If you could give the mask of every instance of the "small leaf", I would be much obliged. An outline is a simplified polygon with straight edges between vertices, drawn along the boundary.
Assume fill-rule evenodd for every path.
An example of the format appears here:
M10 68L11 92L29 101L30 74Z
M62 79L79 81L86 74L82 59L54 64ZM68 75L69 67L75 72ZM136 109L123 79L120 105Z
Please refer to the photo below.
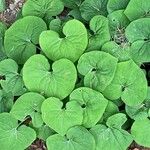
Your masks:
M135 141L136 142L140 145L146 147L150 147L150 140L149 136L150 130L150 120L146 118L147 119L136 120L133 124L131 128L131 133Z
M58 98L52 97L47 99L43 102L42 107L42 109L41 107L43 121L51 128L61 135L63 135L62 136L66 134L68 129L76 125L81 125L82 123L83 117L83 113L82 109L79 104L75 101L68 102L65 107L66 108L63 108L63 104Z
M89 131L85 128L81 126L77 126L70 128L67 132L66 136L64 136L64 137L58 134L53 135L48 138L46 144L48 148L48 150L63 150L61 149L68 150L95 150L95 141L93 137Z
M77 67L80 74L84 76L84 85L87 87L89 87L95 90L97 90L101 92L105 90L105 89L111 82L114 76L116 70L117 64L117 59L109 54L104 52L98 51L93 51L86 53L81 56L78 62L78 66Z
M85 27L80 21L73 19L75 20L71 20L66 23L63 28L63 32L65 36L65 38L61 38L57 32L51 30L47 31L44 31L40 36L40 45L43 51L49 59L55 61L62 58L66 58L74 62L79 59L79 58L85 50L87 46L88 41L87 36L87 32Z
M62 2L60 1L62 0L28 0L23 6L22 12L23 16L35 16L43 18L48 16L49 17L55 16L59 14L63 11L64 7Z
M107 4L108 0L87 0L83 1L83 2L80 7L81 15L86 21L90 21L94 16L99 15L107 16Z
M89 128L95 125L101 118L102 117L108 103L108 101L104 98L102 94L89 88L85 87L81 87L73 91L70 96L70 100L72 101L76 101L80 104L83 109L83 125L87 128Z
M0 116L0 141L1 149L6 150L10 150L8 149L15 150L21 150L25 149L29 146L30 146L32 142L36 139L36 134L34 130L29 127L28 127L24 125L19 126L18 124L18 120L12 117L12 115L8 113L1 113Z
M51 96L57 97L61 99L63 99L69 95L74 88L77 77L77 72L75 67L73 63L70 61L66 59L61 59L57 61L54 62L51 66L45 56L39 54L33 56L28 59L23 68L23 78L25 85L30 91L37 92L45 96L46 97L53 97Z
M5 36L4 42L5 50L7 56L13 59L18 63L20 64L24 64L24 63L28 58L36 53L36 44L38 44L39 40L39 36L41 33L43 31L47 29L45 22L40 18L33 16L28 16L18 20L6 31Z
M35 127L38 127L42 125L43 123L41 116L41 108L42 102L43 102L45 98L39 94L31 92L27 93L26 93L19 97L15 103L12 108L11 113L17 120L23 121L27 118L26 117L30 116L32 118L32 122Z

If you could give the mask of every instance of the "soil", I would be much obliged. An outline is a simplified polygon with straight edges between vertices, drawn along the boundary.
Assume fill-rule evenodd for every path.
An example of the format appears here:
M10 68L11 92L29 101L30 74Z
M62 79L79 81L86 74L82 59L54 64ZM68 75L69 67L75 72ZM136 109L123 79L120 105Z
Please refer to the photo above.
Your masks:
M0 21L5 22L8 26L10 25L14 22L19 11L22 7L22 6L25 1L26 0L5 0L6 4L6 8L4 12L0 13ZM43 141L38 139L28 148L26 149L29 150L46 150L46 147ZM146 148L139 146L135 143L133 143L128 150L150 150L150 148Z

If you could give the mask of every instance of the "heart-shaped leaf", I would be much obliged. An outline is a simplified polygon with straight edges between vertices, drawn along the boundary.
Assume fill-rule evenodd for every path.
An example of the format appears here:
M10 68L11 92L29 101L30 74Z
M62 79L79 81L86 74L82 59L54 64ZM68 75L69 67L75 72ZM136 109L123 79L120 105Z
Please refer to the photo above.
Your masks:
M42 110L42 116L43 120L47 125L58 133L62 135L64 135L66 134L68 129L76 125L80 125L82 124L83 116L83 111L80 105L75 101L68 102L65 107L64 107L62 102L57 98L53 97L47 99L43 102L41 110Z
M104 43L110 40L110 36L108 23L108 19L106 17L98 15L98 16L93 17L90 22L90 29L92 30L93 34L90 35L89 39L88 50L99 50Z
M18 66L16 62L14 60L10 59L6 59L0 62L0 76L2 76L5 78L2 80L0 80L0 83L2 87L5 91L10 92L14 95L12 96L19 96L25 92L27 90L24 88L24 84L22 78L22 74L21 76L18 72Z
M59 14L63 11L64 7L62 1L60 0L28 0L23 6L22 12L23 16L37 16L42 18L47 17L55 16Z
M4 41L5 51L8 57L9 57L15 60L17 63L22 64L31 56L35 54L36 52L36 44L38 44L39 40L39 36L41 33L43 31L47 29L45 22L40 18L33 16L28 16L18 20L6 31Z
M35 55L29 58L25 64L23 68L23 79L26 86L30 91L38 92L41 93L47 97L49 97L54 96L59 98L62 99L68 96L74 88L77 76L76 68L72 62L66 59L61 59L53 63L52 68L50 65L48 61L45 56L38 54L40 55Z
M11 110L11 114L18 120L23 121L27 118L26 117L30 116L32 118L32 122L35 127L38 127L42 125L43 123L41 115L41 108L42 102L43 102L45 98L39 94L38 93L28 92L30 93L26 93L19 97L13 106Z
M109 13L111 13L117 10L125 9L127 6L130 0L108 0L107 9Z
M46 55L49 58L54 61L55 61L61 58L66 58L74 62L79 59L79 58L85 50L87 46L88 41L87 36L87 32L85 27L80 21L73 19L75 20L71 20L66 23L63 28L63 32L65 36L65 38L63 38L59 37L59 34L51 30L42 32L42 33L40 36L40 45L43 51Z
M73 91L70 96L70 100L72 101L76 101L80 104L83 109L83 122L82 124L87 128L89 128L95 125L101 118L102 117L105 110L107 106L108 102L103 96L102 94L89 88L85 87L81 87Z
M96 150L114 150L126 150L128 147L132 142L132 136L126 131L122 129L120 128L122 127L113 126L112 122L110 122L111 124L109 124L109 121L108 119L107 125L108 123L109 125L109 127L107 127L104 125L100 124L93 127L90 131L93 135L95 139L96 143ZM119 125L123 125L123 124L126 120L125 115L120 113L121 114L117 114L110 117L111 121L117 125L118 121L119 123ZM119 121L122 120L121 122Z
M148 62L150 61L150 50L149 52L150 46L150 18L144 18L136 20L132 22L131 22L127 28L126 29L126 36L130 43L132 43L131 48L131 55L134 61L135 61L139 63Z
M83 54L80 58L78 62L78 66L77 67L80 74L84 76L84 82L85 86L89 87L93 89L97 90L101 92L109 85L113 78L116 70L117 64L117 58L114 57L107 53L99 51L93 51L91 52L90 52Z
M29 127L28 127L24 125L18 125L18 120L12 117L12 115L8 113L1 113L0 116L0 141L1 149L6 150L23 150L27 148L36 138L36 134L34 130Z
M107 99L115 100L121 97L122 101L126 104L130 106L135 106L141 104L145 99L147 95L147 81L145 76L142 70L131 60L127 61L118 63L118 66L113 80L109 86L108 84L108 86L103 93L105 97L109 98Z
M137 0L130 0L128 6L127 4L127 8L125 10L125 14L130 20L131 21L135 20L139 18L145 17L149 17L150 15L150 4L149 0L139 0L141 1Z
M53 135L48 138L46 143L47 143L48 150L63 150L61 149L68 150L95 150L95 141L93 137L89 131L83 127L81 126L77 126L70 128L67 132L66 136L64 136L64 137L58 134Z
M145 119L137 120L134 122L131 128L131 134L132 134L135 141L136 142L142 146L146 147L150 147L150 139L149 135L150 131L150 120L146 118Z
M81 14L83 18L87 21L90 21L94 16L99 15L107 16L107 4L108 0L84 0L80 7Z

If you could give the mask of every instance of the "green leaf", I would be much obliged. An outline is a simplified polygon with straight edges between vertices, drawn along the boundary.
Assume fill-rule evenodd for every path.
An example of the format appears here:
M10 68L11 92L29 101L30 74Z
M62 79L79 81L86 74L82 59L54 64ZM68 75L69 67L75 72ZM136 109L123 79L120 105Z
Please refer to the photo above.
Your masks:
M137 0L130 0L128 6L127 4L127 9L126 7L124 14L125 12L125 14L129 19L131 21L144 17L150 17L150 5L149 0L139 0L141 1Z
M80 7L81 3L85 0L62 0L65 6L72 9L76 9L76 8Z
M42 18L46 17L50 17L55 16L59 14L63 11L64 7L62 2L60 1L62 0L28 0L23 6L22 12L23 16L37 16Z
M22 64L31 56L35 54L36 52L36 44L38 44L39 40L39 36L41 33L43 31L47 29L45 22L40 18L33 16L28 16L18 20L6 31L5 36L4 42L5 50L7 56L15 60L17 63Z
M18 124L18 120L12 117L12 115L8 113L1 113L0 116L0 141L1 149L6 150L22 150L27 148L36 138L36 134L34 130L29 127L28 127L24 125L19 126Z
M70 61L66 59L61 59L57 61L54 62L51 66L45 56L39 54L33 56L28 59L23 68L23 79L26 86L29 90L29 91L38 92L42 94L46 97L49 97L53 96L63 99L69 95L74 88L77 77L77 72L75 67L73 63Z
M47 125L58 133L62 135L62 136L66 134L68 129L76 125L80 125L82 124L83 116L83 111L79 104L75 101L68 102L65 107L64 107L62 102L57 98L53 97L47 99L43 102L41 110L42 112L42 116L43 120Z
M47 31L44 31L40 36L40 45L43 51L49 59L55 61L61 58L66 58L74 62L79 59L79 58L85 50L87 46L88 41L87 36L87 32L85 27L80 21L73 19L75 20L71 20L66 23L63 28L63 32L65 36L65 38L61 38L57 32L51 30Z
M108 101L104 98L102 94L89 88L85 87L81 87L73 91L70 96L70 100L72 101L76 101L80 104L83 109L83 122L82 124L87 128L89 128L93 126L100 120L103 115L108 103Z
M0 12L3 12L5 10L6 6L5 0L0 0Z
M96 143L96 150L109 150L107 149L116 150L126 150L128 147L132 142L132 138L130 134L126 131L120 128L120 125L117 129L117 124L118 122L121 126L124 121L121 119L125 119L123 114L117 114L110 118L110 121L114 121L112 122L116 124L116 127L112 125L112 123L108 121L107 124L109 124L110 127L106 127L105 125L100 124L93 127L90 131L93 135L95 139ZM113 120L114 118L115 120ZM121 118L122 117L124 118Z
M121 39L125 38L124 32L125 34L125 29L129 24L130 23L129 19L125 16L124 11L125 10L118 10L116 11L115 11L109 14L108 16L110 31L111 35L114 39L115 41L118 36L119 39L119 36L123 38Z
M90 21L94 16L99 15L107 16L107 4L108 0L85 0L81 5L80 7L81 15L86 21Z
M13 106L10 113L18 120L23 121L27 118L26 117L30 116L32 119L33 126L38 127L40 127L43 123L41 115L41 108L42 102L43 102L45 98L39 94L38 93L28 92L30 93L26 93L19 97Z
M5 112L9 112L11 109L13 105L14 98L12 93L11 92L7 92L3 90L0 90L0 113Z
M108 0L107 9L109 13L111 13L117 10L125 9L127 6L130 0Z
M0 62L0 76L4 76L5 78L4 80L0 80L0 83L3 89L8 92L12 92L13 94L13 96L18 96L24 93L27 90L24 88L24 84L22 78L22 74L21 76L18 72L18 66L16 62L14 60L10 59L6 59Z
M145 100L147 93L147 81L145 76L142 70L131 60L127 61L118 63L118 66L113 80L109 86L108 84L108 86L103 93L105 97L109 98L107 99L115 100L121 98L124 103L130 106L135 106L140 104Z
M110 36L108 23L108 19L106 17L98 15L98 16L93 17L90 22L90 29L92 32L92 33L89 38L88 51L93 50L99 50L104 43L110 40Z
M95 150L95 141L93 137L89 131L83 127L81 126L77 126L70 128L67 132L66 136L62 136L58 134L56 134L52 136L50 136L47 140L46 144L48 148L48 150L63 150L61 149L68 150Z
M101 51L103 51L112 55L117 58L118 58L119 63L120 62L128 60L131 58L130 53L130 49L129 45L125 44L123 45L119 45L115 42L114 41L111 41L107 42L102 46Z
M47 138L55 133L54 130L53 130L49 127L46 125L44 125L36 129L37 132L37 136L38 138L44 140L45 142Z
M117 64L117 59L109 54L104 52L98 51L93 51L86 53L81 56L78 62L78 66L77 67L80 74L84 76L84 85L87 87L89 87L95 90L97 90L101 92L105 90L106 87L110 84L113 79L116 70Z
M150 51L148 50L150 47L150 30L149 32L150 24L150 18L141 18L143 19L139 19L132 22L130 24L126 29L126 36L130 43L132 43L131 48L131 55L133 59L134 60L139 63L145 62L149 62L150 60Z
M147 119L137 120L133 123L133 124L131 128L131 133L135 141L136 142L140 145L142 146L149 147L150 147L150 139L149 135L150 131L150 120L146 118Z

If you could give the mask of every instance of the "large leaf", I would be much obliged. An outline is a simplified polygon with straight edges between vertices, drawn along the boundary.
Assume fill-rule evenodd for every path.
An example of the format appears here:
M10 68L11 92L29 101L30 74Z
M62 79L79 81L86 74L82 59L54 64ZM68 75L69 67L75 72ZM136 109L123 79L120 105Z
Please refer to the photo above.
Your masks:
M131 21L135 20L139 18L146 17L150 17L150 4L149 0L130 0L128 6L127 4L127 8L125 10L125 14L130 20Z
M109 13L111 13L117 10L125 9L127 6L130 0L108 0L107 9Z
M45 22L40 18L33 16L28 16L18 20L6 31L5 36L4 42L5 50L7 56L15 60L17 63L22 64L31 56L35 54L36 52L36 44L38 44L39 40L39 36L41 33L43 31L47 29Z
M149 31L150 27L150 18L141 18L143 19L139 19L132 22L130 24L126 29L126 36L130 43L132 43L131 48L131 53L133 60L134 60L139 63L145 62L149 62L150 60L150 30Z
M32 118L32 122L35 127L38 127L42 125L43 123L41 115L41 108L42 102L43 102L45 98L39 94L31 92L27 93L26 93L19 97L13 106L11 110L11 114L18 120L23 121L27 118L26 117L30 116Z
M54 61L55 61L61 58L66 58L74 62L80 57L85 50L87 46L88 41L87 36L87 32L85 26L79 21L74 19L69 21L64 25L63 32L65 36L65 38L61 38L57 32L51 30L47 31L44 31L40 36L40 44L43 51L46 55L49 58Z
M76 101L72 101L67 103L66 106L63 106L63 102L61 102L58 98L52 97L47 99L43 102L41 110L42 110L42 116L43 120L47 125L58 133L62 135L62 136L66 134L68 129L76 125L80 125L82 124L83 116L83 111L81 107Z
M73 91L70 96L70 100L72 101L76 101L80 104L83 109L83 122L82 124L87 128L89 128L95 125L101 118L102 117L105 110L107 106L108 102L103 96L102 94L89 88L85 87L81 87Z
M150 147L150 139L149 135L150 131L150 120L146 118L147 119L137 120L133 123L133 124L131 128L131 134L132 134L134 139L139 145L147 147Z
M38 92L46 96L47 97L54 96L59 98L62 99L68 96L74 88L77 76L76 68L72 62L66 59L61 59L53 63L51 67L45 56L38 54L40 55L35 55L29 58L25 64L23 68L23 79L26 86L30 91Z
M46 144L48 148L48 150L57 150L55 149L60 150L95 150L95 141L93 137L89 131L83 127L79 126L75 126L68 130L66 136L63 136L65 137L58 135L60 134L56 134L54 135L49 137L47 140Z
M116 70L117 64L117 58L114 57L107 53L99 51L93 51L86 53L81 56L79 60L78 65L77 67L80 74L84 76L84 82L85 86L86 86L99 91L104 91L105 88L109 85L113 78Z
M142 70L131 60L127 61L118 63L118 66L113 80L109 86L108 84L108 86L103 93L108 99L115 100L121 97L122 101L126 104L130 106L135 106L140 104L145 100L147 93L147 81L145 76Z
M110 40L110 36L108 23L108 19L106 17L98 15L98 16L93 17L90 22L90 30L91 30L93 34L90 34L88 48L86 49L91 50L99 50L104 43Z
M29 127L28 127L24 125L18 125L18 120L12 117L12 115L8 113L1 113L0 116L0 141L1 149L6 150L22 150L27 148L36 138L36 134L34 130Z
M102 15L107 16L107 4L108 0L86 0L81 4L80 8L81 14L83 18L87 21L90 21L94 16L98 15Z
M18 96L24 93L27 90L24 88L24 84L22 78L22 74L21 76L18 72L18 66L16 62L14 60L10 59L6 59L0 62L0 76L3 76L4 78L4 80L0 80L0 83L3 89L8 92L12 92L13 94L13 96Z
M23 16L37 16L42 18L47 17L55 16L61 13L62 12L64 7L62 2L60 1L62 0L28 0L23 6L22 12Z
M107 125L108 123L109 125L109 127L107 127L104 125L100 124L93 127L90 131L93 135L95 139L96 143L96 150L114 150L126 150L128 147L132 142L132 138L130 134L126 131L120 128L122 127L120 127L126 120L125 115L123 114L118 114L111 116L110 120L117 125L117 123L119 123L119 127L113 125L111 121L110 124L108 119Z

